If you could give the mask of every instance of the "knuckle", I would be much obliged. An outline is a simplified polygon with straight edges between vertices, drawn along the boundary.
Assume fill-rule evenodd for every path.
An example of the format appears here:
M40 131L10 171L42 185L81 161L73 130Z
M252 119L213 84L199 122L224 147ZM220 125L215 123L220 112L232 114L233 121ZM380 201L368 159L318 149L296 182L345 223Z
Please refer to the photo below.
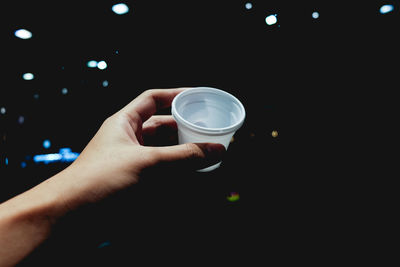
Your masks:
M185 143L186 152L185 150L186 156L189 159L202 158L203 156L203 154L199 147L195 144L191 143L187 143L186 145Z
M150 97L154 95L156 93L157 89L148 89L146 90L141 94L146 97Z

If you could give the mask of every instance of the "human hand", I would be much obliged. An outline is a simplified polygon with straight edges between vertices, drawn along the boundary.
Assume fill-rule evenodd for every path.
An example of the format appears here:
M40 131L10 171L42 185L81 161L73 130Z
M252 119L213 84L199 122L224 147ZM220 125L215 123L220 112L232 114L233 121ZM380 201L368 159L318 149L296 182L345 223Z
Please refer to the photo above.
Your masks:
M115 114L106 119L96 134L73 164L66 169L67 177L62 183L68 183L68 187L61 185L61 187L74 189L63 193L67 205L72 209L76 206L86 202L95 202L117 191L130 186L138 182L144 171L164 166L176 168L170 171L176 171L180 168L195 170L210 166L220 161L225 151L224 145L218 144L204 143L167 146L146 146L144 140L162 138L157 135L159 128L165 128L176 129L176 123L171 116L152 116L159 110L170 106L174 97L185 89L180 88L176 89L159 89L147 90Z

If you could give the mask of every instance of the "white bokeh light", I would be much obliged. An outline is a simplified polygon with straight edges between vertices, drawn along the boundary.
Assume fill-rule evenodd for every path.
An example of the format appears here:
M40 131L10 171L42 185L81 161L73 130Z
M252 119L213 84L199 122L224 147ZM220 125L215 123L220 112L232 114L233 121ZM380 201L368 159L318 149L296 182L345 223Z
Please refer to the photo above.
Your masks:
M276 14L274 15L268 15L265 19L266 24L268 25L272 25L277 23L277 19Z
M382 5L380 8L380 12L381 14L385 14L390 12L393 11L394 7L393 5L387 4L386 5Z
M120 15L121 15L125 14L129 12L129 8L126 4L122 3L119 3L112 6L112 11L117 14Z
M34 75L31 73L24 73L22 76L23 79L26 80L33 80L34 79Z
M6 112L6 108L5 107L1 107L0 110L0 114L5 114Z
M319 13L315 11L315 12L312 13L312 17L315 19L319 18Z
M14 32L14 34L15 36L21 39L30 39L32 37L32 33L29 31L25 29L19 29Z
M104 61L99 61L97 64L97 68L100 68L98 69L103 70L107 68L107 63Z
M252 3L248 2L245 4L245 8L248 10L252 9L253 6Z

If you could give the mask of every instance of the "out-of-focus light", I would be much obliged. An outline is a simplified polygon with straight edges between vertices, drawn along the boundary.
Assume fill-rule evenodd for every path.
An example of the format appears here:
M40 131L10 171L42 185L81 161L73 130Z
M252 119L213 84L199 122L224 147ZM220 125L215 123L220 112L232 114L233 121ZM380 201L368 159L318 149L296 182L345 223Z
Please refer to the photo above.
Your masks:
M127 14L125 13L129 12L129 8L126 4L122 3L119 3L112 6L112 11L117 14L120 15Z
M5 158L5 165L8 165L9 161L8 162L8 158Z
M245 8L248 10L249 10L253 7L252 3L248 2L245 4Z
M319 18L319 13L315 11L315 12L312 13L312 17L315 19Z
M19 124L23 124L25 119L24 116L19 116L18 118L18 122Z
M108 241L104 241L106 242L101 242L103 243L99 244L97 248L100 248L98 249L103 248L111 245L112 244Z
M68 89L66 88L62 88L61 92L62 92L63 95L66 95L68 93Z
M6 108L5 107L1 107L0 110L0 114L5 114L6 112Z
M105 79L102 83L103 88L104 87L107 87L109 84L110 83L106 80Z
M32 37L32 33L29 31L25 29L19 29L14 32L14 34L15 36L21 39L30 39Z
M57 153L52 153L54 154L48 154L36 155L33 157L33 161L37 163L39 162L43 162L47 164L47 163L55 161L60 161L62 159L62 155Z
M278 131L274 130L274 132L273 130L271 134L272 136L272 137L276 138L278 135Z
M232 192L227 196L227 200L231 202L235 202L239 200L239 198L240 198L238 193L236 192Z
M36 93L33 95L34 99L39 99L39 95L40 94Z
M265 18L265 21L267 25L272 25L276 23L277 21L277 19L276 14L274 15L270 15Z
M27 166L26 162L21 162L21 168L25 168Z
M394 7L393 5L388 4L386 5L382 5L380 8L380 12L381 14L385 14L390 12L393 11Z
M33 157L33 161L36 163L44 162L43 163L47 164L51 162L55 162L59 161L64 162L71 162L75 160L79 155L79 153L73 152L72 153L70 148L63 148L59 150L59 153L46 154L36 155Z
M97 63L97 68L100 68L98 69L103 70L107 68L107 63L105 61L101 61Z
M48 140L44 140L43 143L43 147L46 149L50 148L51 144L52 143Z
M97 67L97 63L98 65L97 61L93 60L91 60L87 62L87 67L92 68L93 68Z
M30 80L34 79L34 75L31 73L24 73L22 76L23 79L26 80Z

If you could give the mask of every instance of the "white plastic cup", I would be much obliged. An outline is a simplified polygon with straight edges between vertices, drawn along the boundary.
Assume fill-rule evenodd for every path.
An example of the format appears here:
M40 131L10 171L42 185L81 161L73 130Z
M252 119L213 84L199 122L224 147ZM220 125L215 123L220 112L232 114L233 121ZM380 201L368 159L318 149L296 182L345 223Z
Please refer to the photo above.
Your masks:
M219 89L208 87L197 87L185 90L178 94L173 100L171 110L172 115L177 123L178 129L178 136L179 144L190 143L218 143L223 144L227 150L231 139L234 134L243 124L245 117L245 110L243 105L237 98L230 94ZM197 171L206 172L219 168L221 162Z

